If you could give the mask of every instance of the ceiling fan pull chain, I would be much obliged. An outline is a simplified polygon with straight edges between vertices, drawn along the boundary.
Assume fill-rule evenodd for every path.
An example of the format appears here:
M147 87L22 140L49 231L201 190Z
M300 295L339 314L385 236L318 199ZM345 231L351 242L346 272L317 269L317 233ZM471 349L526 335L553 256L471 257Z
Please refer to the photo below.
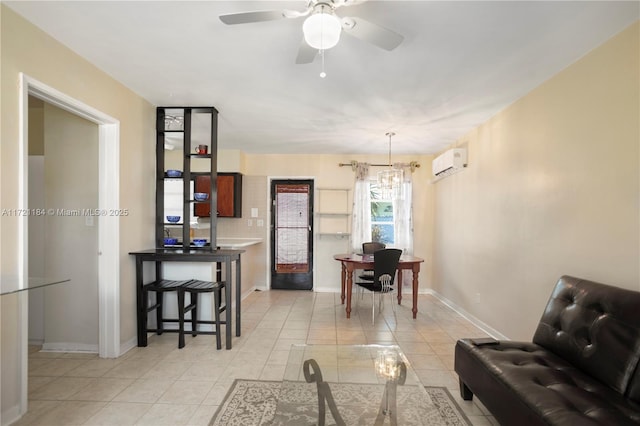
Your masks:
M324 20L321 21L320 32L320 52L322 64L322 67L320 75L321 79L326 77L325 66L325 57L324 52L325 54L324 43ZM321 6L321 12L319 13L323 14L324 12L324 5Z
M321 78L325 78L326 77L325 66L325 52L324 50L320 50L321 62L322 69L321 70L320 76Z

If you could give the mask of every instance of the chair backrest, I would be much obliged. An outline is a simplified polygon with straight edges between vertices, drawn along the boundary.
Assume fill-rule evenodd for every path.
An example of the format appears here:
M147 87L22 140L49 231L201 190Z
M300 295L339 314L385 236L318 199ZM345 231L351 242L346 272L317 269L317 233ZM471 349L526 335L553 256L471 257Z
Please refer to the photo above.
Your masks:
M374 291L388 291L390 286L392 286L394 282L395 276L402 250L398 249L385 249L387 248L376 251L373 255L374 257Z
M366 242L362 243L362 248L363 254L373 254L377 251L385 248L387 246L383 243L379 242Z

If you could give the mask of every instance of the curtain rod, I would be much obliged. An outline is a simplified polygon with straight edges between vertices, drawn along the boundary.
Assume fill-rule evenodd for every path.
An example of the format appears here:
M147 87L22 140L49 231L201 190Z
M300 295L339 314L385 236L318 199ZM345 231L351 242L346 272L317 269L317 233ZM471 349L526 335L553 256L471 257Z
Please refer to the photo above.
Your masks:
M353 161L352 161L348 163L338 163L339 167L343 167L348 166L352 167L354 171L358 163L359 162ZM408 164L411 169L411 172L414 172L415 169L420 167L419 163L415 161L412 161ZM377 167L390 167L394 165L390 164L369 164L370 166Z

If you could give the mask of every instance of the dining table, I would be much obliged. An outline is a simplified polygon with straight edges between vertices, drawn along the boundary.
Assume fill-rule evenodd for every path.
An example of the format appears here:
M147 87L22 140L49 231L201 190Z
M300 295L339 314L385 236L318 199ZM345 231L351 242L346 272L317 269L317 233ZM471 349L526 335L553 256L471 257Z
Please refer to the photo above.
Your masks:
M355 270L374 270L374 255L351 253L335 254L333 258L341 263L341 303L344 304L346 298L346 316L350 319L353 281L353 275ZM398 305L402 303L402 294L403 270L412 270L412 300L413 304L412 309L413 318L415 319L418 311L417 305L418 287L418 277L420 270L420 266L424 259L411 255L403 254L400 258L398 265L397 274L398 289L397 294Z

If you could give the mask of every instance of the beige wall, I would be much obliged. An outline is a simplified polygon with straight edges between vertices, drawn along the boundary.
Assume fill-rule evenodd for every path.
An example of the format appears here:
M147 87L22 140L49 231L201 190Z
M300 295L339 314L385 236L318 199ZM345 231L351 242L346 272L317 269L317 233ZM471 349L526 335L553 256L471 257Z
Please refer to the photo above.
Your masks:
M587 55L458 141L469 147L469 168L435 184L435 227L434 290L509 338L530 339L554 284L561 274L569 274L640 291L639 253L639 127L639 27L637 23Z
M0 123L1 156L0 161L0 208L9 209L18 207L19 109L19 73L22 72L120 121L120 207L129 209L130 215L120 220L120 301L121 305L120 330L121 341L128 342L135 338L135 275L133 259L128 255L129 251L147 248L153 245L155 157L155 145L154 128L155 112L153 106L7 8L1 4L0 31L2 73L0 77ZM2 331L1 339L2 351L2 413L15 410L20 394L19 359L20 354L17 342L18 297L2 297ZM0 273L4 276L18 274L17 217L1 217L0 230Z
M338 163L348 163L352 160L373 163L387 163L387 156L337 155L262 155L246 153L243 159L244 168L243 172L249 175L278 178L306 177L314 179L315 188L353 188L354 174L350 167L339 167ZM399 162L417 161L422 165L413 174L413 197L414 233L415 237L414 254L425 259L420 276L420 288L422 292L432 286L433 220L433 196L434 186L430 184L431 179L430 168L432 156L426 155L394 155L391 160ZM324 291L340 291L340 266L332 257L336 253L349 251L348 239L329 236L317 236L315 240L315 288ZM260 213L265 212L265 226L267 226L268 196L268 183L266 179L264 188L266 205L260 209ZM269 245L265 244L262 248L266 256ZM246 226L245 222L239 222L238 227ZM373 173L380 169L372 168Z
M28 96L29 108L28 136L29 150L29 155L44 155L44 102L41 100L32 96Z
M242 208L242 218L218 218L217 225L217 232L218 238L261 238L263 243L249 247L242 256L242 289L243 295L256 288L267 289L267 281L268 267L266 254L268 234L268 226L266 210L268 205L267 179L263 176L251 176L243 173ZM258 208L258 217L251 217L251 208ZM262 220L263 226L258 226L258 220ZM228 171L236 172L242 169L236 169ZM247 224L251 220L251 227Z

